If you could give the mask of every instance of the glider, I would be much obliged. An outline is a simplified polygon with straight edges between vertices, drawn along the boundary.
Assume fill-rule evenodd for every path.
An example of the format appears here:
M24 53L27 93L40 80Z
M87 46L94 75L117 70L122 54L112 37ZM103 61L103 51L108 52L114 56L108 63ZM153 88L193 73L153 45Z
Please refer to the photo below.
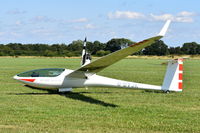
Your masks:
M141 89L154 90L158 90L166 92L173 91L179 92L182 91L182 82L183 64L183 60L181 59L172 60L168 62L167 70L165 76L162 86L152 85L127 81L119 80L102 76L97 75L95 74L99 72L107 67L128 56L143 49L144 48L154 43L160 39L165 35L170 24L170 20L168 20L163 27L158 35L152 37L131 45L123 49L122 49L91 62L91 58L89 54L86 49L86 38L83 46L81 67L75 70L66 69L62 68L52 68L38 69L20 73L14 76L13 78L29 86L38 88L51 89L57 89L61 92L72 91L72 88L85 87L89 87L93 86L98 87L115 87L124 88Z

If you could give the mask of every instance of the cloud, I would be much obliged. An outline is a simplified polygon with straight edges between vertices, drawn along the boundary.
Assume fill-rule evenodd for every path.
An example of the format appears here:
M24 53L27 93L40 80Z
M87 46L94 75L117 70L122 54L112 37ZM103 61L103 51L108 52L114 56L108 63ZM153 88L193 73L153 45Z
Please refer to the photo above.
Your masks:
M9 32L9 34L15 37L21 37L22 35L20 33L14 32Z
M81 23L88 22L88 19L86 18L81 18L77 19L71 20L68 22L77 23Z
M174 21L176 21L176 22L191 23L191 22L194 22L194 19L189 17L177 17L174 19ZM172 20L173 20L173 19Z
M16 27L17 26L19 26L23 25L22 21L18 20L15 22Z
M172 20L174 17L174 16L170 14L166 14L158 15L150 14L150 15L153 20L164 21L168 20L168 19Z
M50 29L40 28L36 29L35 29L31 31L32 34L37 35L47 36L55 34L55 31Z
M6 37L4 38L10 37L8 38L13 37L21 37L22 35L22 34L18 32L8 31L6 32L0 32L0 37Z
M88 24L84 26L86 30L87 29L94 29L96 27L92 24Z
M85 24L87 25L79 26L74 26L73 29L78 30L82 30L95 29L97 27L92 24Z
M0 32L0 36L3 36L5 33L6 32Z
M150 14L151 18L154 20L161 21L165 21L169 19L176 22L180 22L187 23L194 22L194 19L193 18L196 14L192 12L183 11L175 15L171 14L166 14L158 15Z
M30 20L35 23L40 22L53 22L57 20L50 18L46 16L36 16Z
M27 12L22 10L16 9L8 11L7 10L7 14L16 15L21 14L25 14Z
M139 19L144 18L144 15L141 13L129 11L116 11L114 12L108 13L108 18L111 19Z
M195 16L197 14L193 12L183 11L179 13L178 12L178 16L182 16L187 17Z
M180 12L176 14L173 14L167 13L159 15L151 14L144 14L139 12L125 11L117 11L113 12L107 14L109 15L107 15L109 19L140 19L152 21L152 20L155 21L165 21L169 19L176 22L181 22L185 23L194 22L194 18L192 17L196 16L196 14L192 12L184 11Z

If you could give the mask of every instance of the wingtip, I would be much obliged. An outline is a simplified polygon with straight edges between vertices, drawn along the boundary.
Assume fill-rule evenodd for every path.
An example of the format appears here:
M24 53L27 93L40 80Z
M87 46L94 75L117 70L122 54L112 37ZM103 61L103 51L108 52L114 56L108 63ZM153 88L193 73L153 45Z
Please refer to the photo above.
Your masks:
M171 20L167 20L165 24L158 35L161 36L165 36L166 33L168 29L171 22Z

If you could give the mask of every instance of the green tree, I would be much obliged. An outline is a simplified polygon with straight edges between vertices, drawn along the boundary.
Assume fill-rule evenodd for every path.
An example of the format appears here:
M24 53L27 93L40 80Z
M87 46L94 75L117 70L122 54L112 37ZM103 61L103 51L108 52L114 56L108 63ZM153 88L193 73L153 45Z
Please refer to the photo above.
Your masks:
M162 40L160 40L151 45L147 47L143 50L143 54L146 55L156 55L161 56L169 54L168 47Z
M183 51L182 51L180 46L176 47L171 47L168 49L169 53L169 54L174 55L174 54L178 55L183 54Z
M111 51L109 51L100 50L96 52L96 56L104 56L111 53L109 52Z
M196 54L200 54L200 50L199 52L200 48L200 45L195 42L190 42L192 43L184 43L181 49L182 50L184 54L195 55Z
M78 41L73 41L72 43L68 45L67 49L70 51L77 51L75 52L79 51L80 53L80 55L83 47L83 41L81 40L76 40Z
M103 50L105 48L105 44L102 43L98 41L94 41L93 43L89 42L87 42L87 48L89 52L93 55L96 55L97 53L97 51Z
M55 56L55 52L49 50L45 50L43 54L43 56L51 57Z
M112 39L106 43L106 45L105 50L108 51L114 52L115 51L119 50L127 44L128 45L134 44L135 43L131 41L131 40L123 38L116 38Z

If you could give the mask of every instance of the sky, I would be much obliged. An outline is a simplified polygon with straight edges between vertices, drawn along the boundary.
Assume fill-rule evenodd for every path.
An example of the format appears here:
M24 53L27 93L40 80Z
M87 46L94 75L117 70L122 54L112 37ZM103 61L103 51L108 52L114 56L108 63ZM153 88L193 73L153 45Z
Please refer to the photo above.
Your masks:
M97 40L104 43L113 38L126 38L136 42L157 35L167 19L171 19L172 23L167 34L162 40L169 46L182 46L183 43L188 42L195 42L200 43L200 7L199 9L200 1L198 0L143 0L137 1L139 0L1 0L0 19L0 44L15 43L46 43L51 44L64 43L68 44L75 40L83 40L87 35L88 41L93 41Z

